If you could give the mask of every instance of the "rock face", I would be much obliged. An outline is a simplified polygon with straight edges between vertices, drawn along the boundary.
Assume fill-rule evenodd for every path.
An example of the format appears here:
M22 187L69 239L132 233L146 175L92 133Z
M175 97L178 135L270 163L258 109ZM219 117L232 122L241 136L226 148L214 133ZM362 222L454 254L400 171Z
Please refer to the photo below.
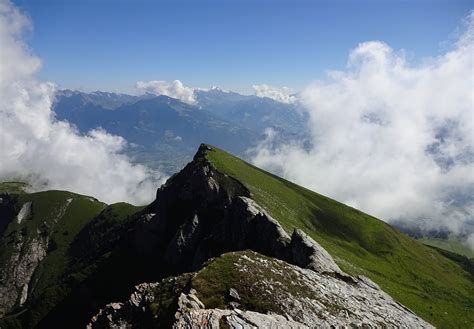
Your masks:
M6 260L4 265L0 270L0 317L14 306L22 306L27 300L30 282L33 274L40 261L45 257L48 244L48 237L39 235L29 240L24 236L23 232L16 232L15 242L9 255L4 256Z
M24 203L20 211L17 216L17 221L19 225L22 221L24 219L29 217L31 213L31 210L32 202L27 202L25 203Z
M214 170L212 166L198 153L193 161L178 174L171 178L157 193L157 200L145 211L132 231L131 243L141 257L151 257L158 259L178 273L197 270L206 260L226 252L250 249L266 255L284 260L292 264L322 272L340 272L339 268L324 249L301 230L295 230L290 237L276 220L250 198L250 192L239 182Z
M194 160L158 190L156 201L145 210L128 236L129 242L140 257L156 260L162 267L171 268L177 273L199 270L210 259L231 251L254 251L239 253L234 263L231 278L252 272L252 278L247 285L256 285L243 294L245 302L240 299L240 290L234 287L221 299L227 301L218 307L207 307L206 299L214 300L221 292L217 291L201 300L199 285L190 289L212 263L205 266L176 297L173 322L166 322L176 328L216 328L220 326L241 327L283 327L376 326L430 327L430 325L396 302L369 279L352 277L341 270L327 251L302 231L296 229L290 238L282 226L252 199L248 190L239 182L214 170L199 151ZM159 296L149 289L144 293L139 286L128 302L110 304L92 319L90 328L126 328L143 326L143 318L148 318L153 323L159 316L151 311L152 305ZM267 307L254 306L251 298L260 298Z
M132 324L137 327L144 325L143 322L145 321L143 311L154 301L154 297L152 293L153 289L156 288L157 284L145 284L145 283L135 287L135 291L127 302L123 303L110 303L102 310L98 314L92 318L91 323L86 327L89 329L94 327L97 328L129 328Z
M4 214L8 211L5 218L1 218L3 222L10 218L14 227L6 239L0 240L1 244L0 253L0 319L5 314L9 312L18 312L23 305L27 302L32 291L35 285L34 278L35 271L41 262L47 255L51 240L50 235L53 225L63 217L72 199L69 199L51 213L46 215L41 224L35 227L26 225L31 219L35 205L33 202L29 201L22 204L15 204L16 200L12 199L10 195L2 195L2 200L7 200L10 197L12 205L9 205L4 201L0 205L0 214Z
M292 265L280 260L263 256L254 252L242 252L226 254L213 261L192 276L184 289L177 293L173 320L168 325L174 328L248 328L252 327L267 328L362 327L397 327L428 328L433 327L419 318L369 281L354 279L354 283L343 280L327 272L322 273ZM159 313L152 314L150 307L164 292L155 290L159 285L148 285L145 291L141 285L125 304L110 304L91 320L88 328L137 328L142 326L143 322L137 323L135 319L151 318L150 327L154 327L153 319L159 319ZM208 298L207 284L211 284L214 272L219 272L224 264L232 264L231 272L236 281L228 282L234 285L225 296L217 289L212 291L212 299L219 298L226 300L223 308L206 308L204 301L212 301ZM249 305L248 297L257 293L259 301ZM249 310L250 306L257 310Z

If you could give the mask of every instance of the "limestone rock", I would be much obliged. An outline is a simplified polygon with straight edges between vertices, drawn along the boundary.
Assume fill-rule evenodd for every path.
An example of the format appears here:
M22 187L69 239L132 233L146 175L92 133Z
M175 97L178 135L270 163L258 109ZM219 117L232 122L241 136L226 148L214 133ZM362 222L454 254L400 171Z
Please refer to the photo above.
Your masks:
M177 297L176 309L172 328L218 328L222 327L239 328L316 328L353 327L374 328L379 327L400 328L431 328L432 326L395 301L387 294L365 279L349 282L342 280L328 272L319 272L289 264L283 261L267 257L250 251L225 254L221 257L233 260L232 268L227 268L235 279L236 288L229 289L223 297L217 289L212 299L233 296L225 308L207 308L199 290L200 285L193 286L194 279L198 279L201 285L206 283L206 273L216 268L211 266L216 260L211 261L204 269L192 275L187 286L191 285L187 292L185 287ZM142 319L151 307L151 303L161 297L159 291L151 289L137 289L128 302L110 304L91 320L90 328L141 328ZM249 293L255 295L261 305L268 305L268 309L261 312L246 310L245 306L253 299L248 300ZM136 294L140 295L140 303L131 302ZM157 323L151 322L148 327L157 327ZM239 300L243 304L235 304L234 300ZM238 289L242 289L242 293L237 293Z

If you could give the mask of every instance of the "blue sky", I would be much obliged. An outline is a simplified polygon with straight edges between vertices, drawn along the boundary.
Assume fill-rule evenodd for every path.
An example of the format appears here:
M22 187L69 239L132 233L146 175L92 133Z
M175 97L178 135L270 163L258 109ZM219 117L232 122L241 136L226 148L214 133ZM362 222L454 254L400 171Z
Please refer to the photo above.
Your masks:
M93 0L82 1L12 0L32 17L34 31L28 38L29 45L44 62L39 78L56 82L62 87L89 90L130 90L137 80L181 80L187 85L195 87L209 87L213 85L242 92L249 92L253 84L266 84L289 87L298 90L315 80L323 78L326 70L345 68L348 52L362 42L372 40L384 41L396 50L404 49L409 61L416 63L445 52L456 35L462 20L473 7L472 1L437 0L433 1L227 1L129 1Z

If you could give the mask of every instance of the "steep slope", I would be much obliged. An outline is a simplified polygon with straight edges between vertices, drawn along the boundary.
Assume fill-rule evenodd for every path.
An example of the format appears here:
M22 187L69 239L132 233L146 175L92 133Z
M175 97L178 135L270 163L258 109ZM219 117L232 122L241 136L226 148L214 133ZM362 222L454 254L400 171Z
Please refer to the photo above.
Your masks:
M69 251L72 242L94 217L109 209L115 209L115 205L109 206L93 198L64 191L49 191L34 193L27 193L23 191L24 183L0 183L0 323L1 327L17 326L21 323L17 320L18 316L27 316L31 322L41 317L65 297L68 289L76 284L72 281L61 286L61 282L68 271L71 255ZM131 206L134 212L140 208Z
M0 301L2 314L16 306L20 307L31 297L39 291L52 284L67 264L64 253L70 241L86 222L106 206L94 199L81 196L69 192L55 191L26 194L1 194L2 207L6 212L9 208L10 214L1 218L2 223L5 227L1 240L0 257L1 270Z
M444 327L462 327L474 322L474 314L470 310L474 309L474 277L463 268L461 263L453 261L434 249L427 247L399 232L383 222L359 211L270 174L212 146L212 148L206 151L206 157L216 170L240 181L251 192L251 197L290 232L295 228L301 229L321 245L331 254L342 269L353 275L361 274L370 278L396 299L433 324Z
M78 223L69 241L61 248L67 267L53 276L54 286L28 298L18 313L10 313L1 326L6 328L14 326L48 328L60 327L83 328L96 314L91 325L100 325L104 319L121 321L152 325L157 322L191 324L205 317L225 326L227 321L261 321L271 324L275 321L293 325L351 324L429 326L398 302L402 303L426 321L440 327L465 327L473 322L474 278L456 258L420 244L373 217L272 175L214 147L201 145L192 162L158 189L155 202L142 209L123 204L103 206L85 220L72 219L68 224ZM37 267L53 273L58 266L47 258L53 255L47 252ZM11 213L7 231L22 210L24 202L4 212ZM114 304L98 311L110 302L127 300L133 294L129 302ZM28 211L24 209L20 225L27 222ZM256 278L255 283L244 279L247 272ZM293 305L306 305L301 315ZM267 290L276 293L264 294L261 285L268 285ZM301 295L298 286L310 295Z

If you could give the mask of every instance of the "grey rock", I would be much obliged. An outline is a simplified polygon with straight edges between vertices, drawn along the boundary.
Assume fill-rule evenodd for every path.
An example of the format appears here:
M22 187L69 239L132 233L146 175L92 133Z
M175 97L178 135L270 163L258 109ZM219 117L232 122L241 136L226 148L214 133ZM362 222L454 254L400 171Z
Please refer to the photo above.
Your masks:
M31 210L32 202L28 202L24 203L17 216L17 222L19 225L22 221L22 220L26 219L30 216L31 212Z
M230 288L229 291L229 297L233 299L234 300L239 301L240 299L240 297L236 289L232 288Z
M182 311L192 309L203 309L205 308L204 304L200 301L196 295L196 291L192 288L188 294L181 293L179 298L178 299L178 306L180 311Z
M339 268L326 251L302 231L298 230L290 237L280 224L250 197L249 191L239 182L217 171L203 158L197 155L195 160L189 164L178 174L169 179L157 193L157 200L144 213L137 223L131 243L135 248L140 257L147 256L159 259L175 272L189 272L200 268L205 261L226 252L250 249L272 257L276 257L300 266L323 272L340 272Z
M124 329L133 328L132 324L137 324L141 322L146 310L146 306L150 305L154 300L153 289L158 285L153 283L143 283L135 287L135 290L130 297L129 300L124 303L112 303L108 304L102 309L92 318L87 326L88 329L97 328L103 328Z
M173 325L174 329L220 328L224 325L230 328L302 328L309 328L303 324L290 320L278 314L265 314L249 311L237 310L207 309L205 310L192 310L182 314Z
M5 265L0 270L0 317L15 306L21 306L28 300L28 291L31 279L36 268L41 261L46 256L46 252L48 241L48 237L37 237L29 241L19 233L17 233L17 242L14 246L13 251L7 260Z
M254 283L265 286L267 295L258 297L267 298L282 311L277 314L263 314L242 310L238 291L228 291L226 309L206 309L195 291L178 293L175 328L218 328L223 322L233 328L262 327L289 328L362 326L371 327L432 327L395 301L368 278L351 276L343 272L324 248L301 230L295 230L291 237L276 220L251 198L250 192L239 182L215 170L199 152L206 152L202 147L194 160L178 174L169 179L157 193L157 200L143 212L157 214L150 218L145 215L138 220L131 236L131 244L140 256L148 257L177 273L198 271L208 260L227 252L251 250L272 258L240 256L240 271L249 271L253 268L258 268L272 276L291 278L298 287L299 295L284 289L288 279L277 282L264 279ZM100 312L95 323L135 323L146 302L138 307L132 301L126 301L121 308L122 317L113 317L118 312L109 306ZM115 320L110 322L110 316Z
M302 231L303 230L296 229L292 236L290 246L293 263L304 268L309 268L317 272L342 272L327 251Z
M173 328L219 328L223 326L233 328L346 328L351 327L374 328L432 328L432 326L395 301L387 294L364 279L353 283L341 280L334 276L289 264L283 261L270 258L249 251L240 253L235 263L235 270L244 273L258 274L258 279L248 288L252 290L267 291L258 295L261 300L274 305L274 312L262 313L245 310L238 304L231 302L226 309L207 308L198 297L199 292L191 288L187 293L183 291L179 295ZM123 303L112 303L93 318L88 328L139 328L138 321L155 297L147 289L139 289L133 294L141 294L139 305L130 301ZM227 293L237 299L238 293L234 287ZM291 277L291 285L286 281Z
M10 311L15 307L20 307L26 304L31 293L35 285L32 281L33 275L41 261L46 257L50 236L48 233L49 228L47 223L43 220L43 226L29 233L25 221L32 216L34 204L31 202L25 202L16 216L16 221L19 227L12 239L14 242L11 251L2 254L0 261L4 264L0 269L0 317ZM49 215L51 219L51 225L56 224L64 215L73 199L69 198L55 209L53 213Z

